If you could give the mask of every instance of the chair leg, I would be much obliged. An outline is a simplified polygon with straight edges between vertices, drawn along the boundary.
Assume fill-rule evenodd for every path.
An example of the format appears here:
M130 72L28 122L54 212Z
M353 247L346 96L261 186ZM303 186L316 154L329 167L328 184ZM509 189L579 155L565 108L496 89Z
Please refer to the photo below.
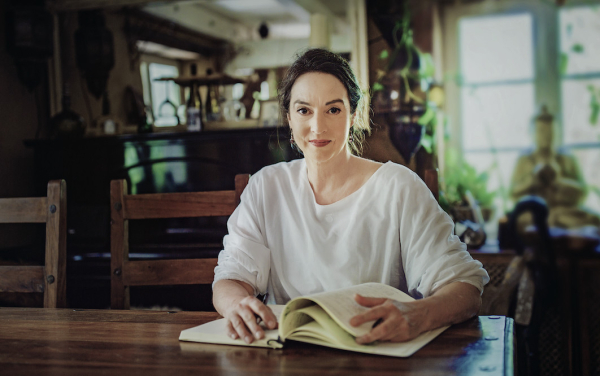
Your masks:
M129 288L124 286L123 279L123 269L124 263L128 258L128 220L125 220L123 213L125 209L123 205L123 196L127 194L127 184L125 180L115 180L111 182L111 309L129 309Z
M48 185L47 201L46 236L46 249L44 275L44 308L63 308L67 306L66 297L66 213L66 182L63 180L53 180Z

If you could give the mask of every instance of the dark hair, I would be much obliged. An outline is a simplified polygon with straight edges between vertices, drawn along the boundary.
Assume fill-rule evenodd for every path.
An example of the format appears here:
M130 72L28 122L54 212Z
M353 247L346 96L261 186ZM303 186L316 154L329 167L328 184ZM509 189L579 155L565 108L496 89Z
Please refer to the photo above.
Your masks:
M348 141L348 147L356 154L362 153L362 144L365 132L370 133L370 128L368 123L365 119L366 109L366 101L357 79L347 61L339 55L324 49L315 48L307 50L297 55L295 60L286 73L279 86L278 95L280 111L280 115L283 124L287 124L287 116L289 112L291 97L291 90L296 80L302 75L307 73L314 72L330 74L337 78L346 88L350 104L351 114L355 115L353 126L351 130L354 139Z

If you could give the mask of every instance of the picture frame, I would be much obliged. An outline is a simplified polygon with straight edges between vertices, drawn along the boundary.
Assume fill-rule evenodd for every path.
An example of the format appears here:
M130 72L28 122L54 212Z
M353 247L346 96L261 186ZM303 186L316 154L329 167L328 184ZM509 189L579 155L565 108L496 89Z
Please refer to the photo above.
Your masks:
M260 100L260 114L259 118L258 127L276 127L280 125L279 112L279 104L277 98L266 100Z

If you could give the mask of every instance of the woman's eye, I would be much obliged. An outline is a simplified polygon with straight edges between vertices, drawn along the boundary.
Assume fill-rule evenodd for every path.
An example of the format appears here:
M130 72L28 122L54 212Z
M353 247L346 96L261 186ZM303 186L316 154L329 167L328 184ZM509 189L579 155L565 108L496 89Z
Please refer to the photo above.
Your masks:
M305 108L299 108L297 111L298 113L303 115L308 113L308 110Z
M333 114L337 114L341 112L341 109L340 109L336 107L332 107L329 111Z

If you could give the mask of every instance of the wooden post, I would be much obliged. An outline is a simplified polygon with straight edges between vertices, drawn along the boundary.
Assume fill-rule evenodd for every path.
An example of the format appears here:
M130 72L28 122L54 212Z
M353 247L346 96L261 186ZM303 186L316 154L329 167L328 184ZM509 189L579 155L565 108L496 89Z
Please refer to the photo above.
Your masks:
M110 187L111 205L111 309L129 309L129 287L124 286L123 281L123 270L124 264L128 259L128 250L129 246L128 239L128 220L126 220L125 211L124 198L127 194L127 184L125 180L113 180Z
M63 180L54 180L49 182L47 192L47 204L46 209L47 213L46 226L46 246L44 276L44 308L63 308L67 306L66 297L66 212L66 182Z

